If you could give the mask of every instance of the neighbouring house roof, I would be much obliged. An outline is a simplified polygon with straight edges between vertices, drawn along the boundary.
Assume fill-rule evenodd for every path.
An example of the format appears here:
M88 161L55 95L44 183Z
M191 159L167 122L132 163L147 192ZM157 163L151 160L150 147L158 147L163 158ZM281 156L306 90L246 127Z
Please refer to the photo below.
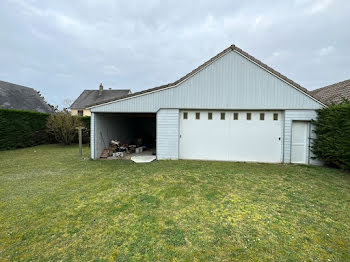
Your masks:
M334 103L339 103L343 101L343 99L345 99L350 100L350 79L330 85L311 91L312 94L322 100L329 104Z
M103 90L101 94L100 95L99 90L84 90L81 94L73 103L70 108L73 109L83 109L88 107L88 105L95 103L102 103L125 96L131 93L132 92L128 89L124 89L118 90L109 89L107 90Z
M200 71L207 66L225 54L231 51L234 51L247 58L261 67L293 86L322 104L326 104L323 101L316 97L312 94L305 88L268 66L262 62L241 49L234 45L230 46L195 69L179 79L174 82L160 86L126 95L117 98L111 99L101 102L90 103L89 107L100 105L106 103L116 101L122 99L140 95L171 87L175 86Z
M27 87L7 82L0 81L0 108L5 109L10 109L23 110L34 111L44 113L53 113L53 109L45 102L44 98L39 95L37 91L32 88Z

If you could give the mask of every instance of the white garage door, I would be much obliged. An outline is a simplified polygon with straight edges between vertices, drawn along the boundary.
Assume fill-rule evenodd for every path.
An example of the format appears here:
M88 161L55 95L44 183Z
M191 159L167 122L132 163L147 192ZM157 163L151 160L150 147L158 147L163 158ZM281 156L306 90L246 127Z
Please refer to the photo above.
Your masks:
M215 160L232 161L245 161L268 162L281 162L282 138L282 112L263 111L259 112L255 111L236 112L230 111L191 111L180 111L180 159L187 159Z

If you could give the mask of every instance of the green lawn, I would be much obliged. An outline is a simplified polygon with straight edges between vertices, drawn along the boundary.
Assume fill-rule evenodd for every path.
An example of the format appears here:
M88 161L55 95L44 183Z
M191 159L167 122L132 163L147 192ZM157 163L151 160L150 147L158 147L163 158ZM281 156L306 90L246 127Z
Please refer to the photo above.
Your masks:
M98 260L137 261L204 261L346 261L350 261L350 174L338 170L321 167L271 164L186 161L158 161L148 164L136 164L125 161L93 161L88 159L88 148L84 148L85 158L79 157L77 147L67 147L52 145L17 150L0 152L0 261L30 260L34 261L55 260L75 261Z

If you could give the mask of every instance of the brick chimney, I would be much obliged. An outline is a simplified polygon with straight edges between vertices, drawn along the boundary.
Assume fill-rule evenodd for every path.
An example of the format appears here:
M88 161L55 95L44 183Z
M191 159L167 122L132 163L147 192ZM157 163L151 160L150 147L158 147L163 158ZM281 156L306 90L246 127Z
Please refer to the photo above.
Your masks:
M101 96L103 91L103 87L102 82L99 87L99 95Z

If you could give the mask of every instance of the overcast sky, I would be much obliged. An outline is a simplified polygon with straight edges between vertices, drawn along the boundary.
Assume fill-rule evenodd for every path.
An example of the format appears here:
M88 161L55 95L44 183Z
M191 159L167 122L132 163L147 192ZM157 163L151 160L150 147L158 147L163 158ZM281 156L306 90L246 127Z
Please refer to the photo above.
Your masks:
M229 0L203 0L199 1L181 0L172 1L156 0L73 0L68 1L0 0L0 80L28 86L40 91L49 103L62 106L65 99L74 99L85 89L97 89L101 81L106 88L140 90L150 88L176 80L230 45L235 44L242 49L308 89L313 89L350 78L350 0L344 0L237 1Z

